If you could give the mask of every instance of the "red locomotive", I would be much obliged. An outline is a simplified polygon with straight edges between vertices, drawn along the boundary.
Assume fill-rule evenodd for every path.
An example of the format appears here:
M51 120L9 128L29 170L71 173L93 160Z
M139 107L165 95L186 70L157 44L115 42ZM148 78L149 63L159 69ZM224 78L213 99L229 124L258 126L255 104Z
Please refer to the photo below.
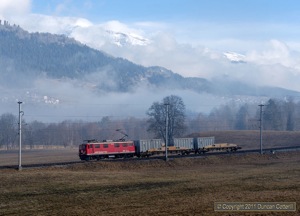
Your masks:
M134 141L121 141L105 140L102 142L96 141L98 140L85 140L85 143L79 145L79 156L81 160L90 160L95 159L100 160L100 159L112 157L117 158L133 157L135 154L135 146L133 142Z

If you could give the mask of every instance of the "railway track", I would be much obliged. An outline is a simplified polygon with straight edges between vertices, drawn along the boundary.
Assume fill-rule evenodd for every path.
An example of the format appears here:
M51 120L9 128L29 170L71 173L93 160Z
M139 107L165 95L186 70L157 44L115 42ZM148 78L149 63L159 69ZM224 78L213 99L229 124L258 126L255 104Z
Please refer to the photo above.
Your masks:
M205 157L215 155L240 155L252 153L260 153L260 149L254 149L250 150L239 150L235 152L211 152L203 154L199 154L179 155L170 155L167 157L171 159L174 158L194 158ZM35 168L51 167L58 166L66 166L75 164L90 163L95 163L98 161L81 161L80 160L76 161L56 162L50 163L46 163L26 164L22 165L22 169ZM300 151L300 146L293 146L291 147L279 147L263 149L264 154L273 154L277 152L299 151ZM165 158L164 154L159 156L154 156L147 158L124 158L108 159L104 159L100 161L111 162L125 161L140 160L155 160L159 159L161 160L165 159ZM0 166L0 170L7 169L18 169L18 165L3 165L5 166Z

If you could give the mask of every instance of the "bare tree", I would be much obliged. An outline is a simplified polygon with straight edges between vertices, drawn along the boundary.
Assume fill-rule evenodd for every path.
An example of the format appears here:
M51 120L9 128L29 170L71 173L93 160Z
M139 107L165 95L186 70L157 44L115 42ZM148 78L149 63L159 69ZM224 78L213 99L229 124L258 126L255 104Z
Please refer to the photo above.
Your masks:
M279 102L274 99L270 99L265 107L264 114L263 119L264 117L264 129L269 130L275 130L279 131L284 129L283 119L282 114L281 108Z
M249 117L248 106L246 103L245 105L241 106L237 113L236 118L235 129L240 130L247 130L248 128Z
M166 126L167 112L168 114L168 143L172 143L173 138L177 136L181 136L184 132L186 128L185 123L185 106L182 99L179 97L174 95L170 95L172 96L165 97L162 102L154 102L147 112L147 115L150 117L148 121L149 124L148 131L154 133L157 138L162 138L166 142ZM166 110L168 106L168 111Z
M2 146L6 145L6 148L12 148L17 137L17 117L12 114L7 113L0 116L0 146Z
M286 119L287 117L286 124L286 130L289 131L294 131L295 127L295 103L294 103L292 98L290 98L288 102L285 105L285 112L287 116Z

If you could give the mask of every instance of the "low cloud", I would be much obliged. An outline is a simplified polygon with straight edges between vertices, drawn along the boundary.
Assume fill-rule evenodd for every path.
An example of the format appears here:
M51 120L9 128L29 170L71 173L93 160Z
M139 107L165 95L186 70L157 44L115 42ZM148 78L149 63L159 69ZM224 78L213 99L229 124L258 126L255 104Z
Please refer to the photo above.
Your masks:
M0 18L3 19L12 19L15 17L22 17L30 12L31 4L31 0L1 0L0 5Z
M147 117L146 112L155 101L159 102L165 97L171 95L176 95L182 98L185 104L189 115L200 112L207 113L214 107L227 103L229 99L213 96L205 93L200 94L187 90L166 90L143 86L137 87L135 92L130 92L122 93L118 92L102 93L97 92L94 87L87 85L77 80L63 79L59 80L42 77L44 78L38 78L33 81L32 87L25 90L14 89L12 93L16 96L13 100L7 101L2 101L2 105L0 109L3 113L7 110L15 110L17 113L17 101L23 101L24 118L28 122L35 120L46 122L54 122L66 120L100 121L103 117L108 116L117 119L122 119L132 117L143 118ZM206 101L205 105L201 101Z
M280 64L286 67L292 67L290 68L300 69L300 65L299 61L300 53L296 51L294 51L285 43L281 41L276 40L272 39L274 40L267 41L264 45L260 50L256 50L250 51L247 55L247 61L263 65Z

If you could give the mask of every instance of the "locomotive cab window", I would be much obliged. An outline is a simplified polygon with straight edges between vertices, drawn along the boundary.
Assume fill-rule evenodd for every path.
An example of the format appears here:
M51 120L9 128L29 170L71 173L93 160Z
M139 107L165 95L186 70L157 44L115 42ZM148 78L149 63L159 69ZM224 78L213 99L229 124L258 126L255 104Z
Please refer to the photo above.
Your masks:
M123 143L122 145L123 147L127 147L128 146L127 143Z
M120 146L119 143L115 143L114 146L115 147L119 147Z
M100 144L95 144L95 148L100 148Z
M103 146L104 148L108 148L108 144L104 144Z

